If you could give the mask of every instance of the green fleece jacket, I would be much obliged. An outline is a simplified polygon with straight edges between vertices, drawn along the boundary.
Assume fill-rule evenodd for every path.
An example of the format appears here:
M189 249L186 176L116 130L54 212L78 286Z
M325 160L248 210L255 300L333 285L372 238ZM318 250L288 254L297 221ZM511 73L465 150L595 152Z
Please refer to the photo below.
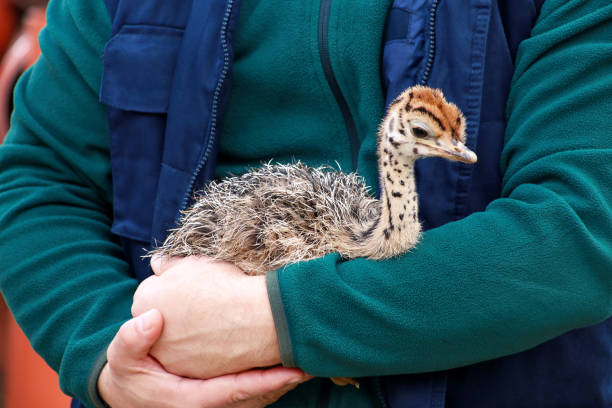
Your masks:
M572 329L597 323L612 315L612 140L610 136L612 109L612 7L608 0L547 0L530 38L520 45L508 108L508 129L501 164L504 177L502 196L482 212L425 233L419 247L400 258L379 262L362 259L343 261L336 254L269 273L268 285L284 362L320 376L355 376L421 372L456 367L525 350ZM96 359L130 314L131 298L136 286L116 237L111 234L112 194L107 121L104 108L98 103L102 50L110 34L110 22L102 0L51 0L47 27L40 36L43 57L22 78L16 90L12 127L0 155L0 287L6 301L35 348L58 373L62 389L92 406L86 382ZM365 98L348 93L347 99L358 122L363 143L372 143L371 133L384 109L377 73L384 13L361 14L372 26L364 48L355 53L363 59L356 70L338 68L340 87L352 81L362 81ZM253 23L259 9L247 1L237 30L244 40L274 27ZM338 29L334 51L354 59L355 34L350 21L333 23ZM317 381L297 388L280 401L279 406L315 406ZM335 386L332 406L369 406L369 394ZM237 53L236 81L248 81L248 63L257 66L257 53ZM281 111L258 98L258 113L274 112L281 125L297 113L288 102ZM227 144L221 149L219 174L260 158L232 162L233 153ZM237 102L249 96L249 86L235 88L226 117L241 120ZM319 73L307 71L315 98L330 98ZM301 18L303 26L284 42L302 44L300 30L316 36L316 20ZM295 139L295 146L271 147L272 156L282 158L281 150L314 152ZM311 108L310 117L322 116L342 124L340 113ZM310 47L302 47L295 62L306 66L314 62ZM346 164L349 152L340 145L336 159ZM364 175L373 186L376 182L373 162ZM236 135L229 123L223 130L224 137ZM382 9L385 2L370 2L372 11ZM314 153L311 162L329 161ZM266 70L253 70L250 75L266 75ZM305 79L293 76L296 88Z

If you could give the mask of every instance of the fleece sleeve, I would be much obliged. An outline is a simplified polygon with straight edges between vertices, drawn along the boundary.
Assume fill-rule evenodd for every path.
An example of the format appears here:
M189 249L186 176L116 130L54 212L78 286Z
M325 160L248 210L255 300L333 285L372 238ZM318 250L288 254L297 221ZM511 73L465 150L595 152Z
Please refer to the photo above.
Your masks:
M425 233L421 242L414 250L396 259L381 261L359 259L344 261L334 254L312 261L293 265L269 275L268 285L285 365L296 365L313 375L325 376L359 376L422 372L457 367L526 350L570 330L598 323L612 315L612 136L612 6L608 1L550 0L546 2L530 38L521 43L509 101L507 134L501 161L503 176L503 194L483 211Z
M9 134L0 151L0 287L10 309L36 350L59 375L61 390L92 406L87 390L87 379L96 359L109 343L121 323L129 318L132 295L137 282L131 277L120 247L110 232L112 195L106 113L98 101L102 50L110 34L110 20L103 1L52 0L48 7L47 26L40 35L42 55L36 64L21 77L15 92L15 109Z

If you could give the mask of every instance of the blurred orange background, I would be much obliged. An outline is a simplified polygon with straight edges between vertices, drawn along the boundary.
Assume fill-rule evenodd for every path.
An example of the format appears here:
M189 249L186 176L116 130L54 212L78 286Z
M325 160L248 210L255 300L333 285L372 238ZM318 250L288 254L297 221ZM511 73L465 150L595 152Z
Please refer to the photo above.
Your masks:
M2 298L0 298L0 408L68 408L71 400L59 390L57 374L32 350L27 339L12 317ZM12 88L18 75L35 61L40 52L37 41L37 36L44 23L44 7L32 5L43 1L30 1L0 0L0 83L0 144L3 140L8 126L8 118L12 97Z
M2 303L0 314L2 318L0 333L0 346L2 347L0 355L0 369L2 373L3 387L3 401L0 405L4 408L68 408L70 404L70 398L63 394L59 389L57 374L32 350L25 336L8 312L6 306Z

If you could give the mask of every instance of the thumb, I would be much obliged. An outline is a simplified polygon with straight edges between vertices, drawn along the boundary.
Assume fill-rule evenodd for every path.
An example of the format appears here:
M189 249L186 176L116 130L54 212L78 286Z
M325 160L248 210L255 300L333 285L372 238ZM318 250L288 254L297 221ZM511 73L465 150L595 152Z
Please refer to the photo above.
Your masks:
M147 358L149 351L152 346L158 339L162 331L163 325L163 319L161 314L157 309L152 309L124 323L120 328L115 337L109 346L107 353L107 357L110 364L117 363L122 364L130 361L141 360Z

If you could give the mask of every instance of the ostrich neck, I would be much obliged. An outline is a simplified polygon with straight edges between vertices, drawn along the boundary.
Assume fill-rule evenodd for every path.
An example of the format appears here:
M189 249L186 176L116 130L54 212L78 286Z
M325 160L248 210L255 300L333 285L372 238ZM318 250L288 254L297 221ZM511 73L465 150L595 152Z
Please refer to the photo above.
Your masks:
M414 175L414 168L415 158L400 154L398 149L385 140L379 148L379 163L381 186L380 198L379 202L381 207L380 216L372 233L369 246L369 258L386 258L401 254L414 246L418 240L421 230L418 217L418 199Z

